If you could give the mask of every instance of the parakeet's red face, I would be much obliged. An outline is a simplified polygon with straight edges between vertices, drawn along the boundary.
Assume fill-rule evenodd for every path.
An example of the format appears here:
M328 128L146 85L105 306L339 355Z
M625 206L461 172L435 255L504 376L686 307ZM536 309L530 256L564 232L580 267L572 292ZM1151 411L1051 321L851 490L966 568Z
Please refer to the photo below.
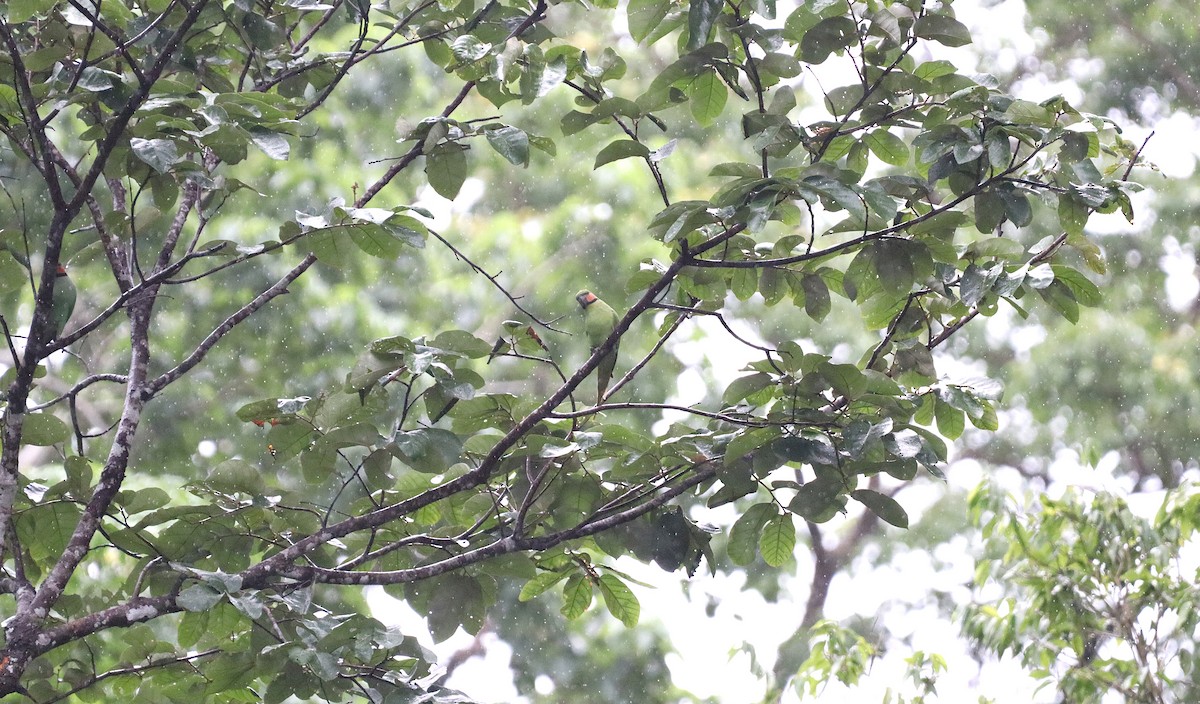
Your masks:
M586 309L589 305L599 299L589 291L584 290L577 293L576 299L582 308Z

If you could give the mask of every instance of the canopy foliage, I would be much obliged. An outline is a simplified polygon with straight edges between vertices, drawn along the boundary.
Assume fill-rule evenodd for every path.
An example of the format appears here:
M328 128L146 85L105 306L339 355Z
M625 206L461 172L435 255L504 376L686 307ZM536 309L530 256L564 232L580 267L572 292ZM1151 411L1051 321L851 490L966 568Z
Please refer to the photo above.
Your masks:
M1130 174L1139 156L1111 119L1082 112L1060 97L1034 103L1008 95L993 78L960 73L949 50L972 41L950 3L818 1L777 14L776 3L646 0L584 4L209 0L12 0L0 25L0 125L7 196L0 265L6 349L0 507L5 624L0 693L26 692L37 701L102 699L106 692L147 701L409 700L421 692L451 702L418 640L367 615L359 586L379 585L426 616L435 639L478 630L506 600L556 599L567 620L599 607L631 627L642 611L629 575L614 563L624 554L690 575L719 568L791 565L801 527L815 537L813 557L833 571L849 554L821 547L819 525L853 515L859 533L910 524L899 491L943 470L949 440L999 427L1000 383L953 372L961 332L976 318L1035 309L1074 322L1099 300L1106 260L1086 225L1094 212L1132 215ZM685 366L669 352L708 325L747 365L694 368L706 391L680 401L670 380ZM581 277L622 314L606 342L585 351L572 297ZM80 295L71 323L58 335L51 324L59 264L67 266ZM584 381L620 341L619 379L595 406ZM719 506L734 511L727 526L704 522ZM804 625L816 623L824 595L816 589ZM817 103L799 89L809 78L823 87Z

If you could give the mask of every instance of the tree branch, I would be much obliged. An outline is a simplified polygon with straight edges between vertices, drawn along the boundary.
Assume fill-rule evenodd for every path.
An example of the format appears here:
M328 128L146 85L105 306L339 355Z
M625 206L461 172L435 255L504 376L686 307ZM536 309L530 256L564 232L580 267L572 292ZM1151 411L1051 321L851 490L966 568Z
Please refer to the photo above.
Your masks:
M223 652L218 647L203 651L181 655L163 657L151 660L145 664L112 669L98 675L90 680L39 704L53 704L66 699L84 690L88 689L109 678L130 675L139 675L150 670L185 663L189 663Z
M205 337L190 355L172 369L156 378L146 385L146 395L152 396L185 374L199 363L220 340L240 323L277 296L287 293L287 286L301 275L317 261L316 256L310 253L306 257L275 284L230 316Z
M626 510L582 523L572 528L543 536L527 538L508 536L478 548L431 564L405 570L352 572L308 566L283 567L275 571L281 576L304 582L312 581L325 584L358 585L400 584L432 578L493 557L520 551L545 550L565 542L593 535L636 519L659 507L696 486L716 476L717 470L713 463L707 463L678 485L668 488L650 500ZM242 584L258 584L256 580Z

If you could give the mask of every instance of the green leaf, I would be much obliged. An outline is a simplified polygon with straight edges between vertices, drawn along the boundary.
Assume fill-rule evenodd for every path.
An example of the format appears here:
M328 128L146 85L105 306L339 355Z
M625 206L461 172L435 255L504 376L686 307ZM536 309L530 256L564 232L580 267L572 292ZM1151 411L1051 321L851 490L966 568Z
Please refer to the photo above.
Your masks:
M1003 199L995 190L987 190L980 193L975 197L974 206L976 228L983 233L994 233L1006 216Z
M40 446L49 446L66 441L71 437L70 427L63 421L51 414L38 412L26 415L24 421L22 440L24 444Z
M879 276L880 281L886 290L894 294L907 294L912 288L916 278L914 263L910 256L910 251L905 242L893 240L885 240L877 243L872 247L874 267Z
M713 167L709 173L710 176L746 178L755 179L761 178L761 167L751 164L739 162L724 162Z
M926 393L921 396L921 401L912 418L912 422L921 425L928 425L933 424L936 401L936 395L933 393Z
M1008 123L1019 125L1033 125L1043 127L1051 127L1054 122L1054 113L1048 109L1036 103L1024 100L1014 100L1005 112L1002 119Z
M470 34L465 34L460 36L452 43L451 48L454 55L459 61L466 62L470 62L478 60L489 54L493 45L482 41L475 36Z
M902 429L884 436L883 440L888 452L897 457L907 459L915 458L920 452L923 447L922 439L916 432L910 429Z
M564 56L559 56L545 65L534 87L533 98L543 97L565 80L568 70Z
M1037 290L1046 303L1071 323L1077 323L1080 315L1079 304L1071 288L1062 282L1055 280L1045 287Z
M896 352L893 359L893 366L896 373L903 374L913 374L918 377L917 381L928 382L938 377L931 351L924 345L918 344L901 349Z
M707 504L710 508L723 505L752 494L759 488L753 477L753 459L759 456L753 454L750 458L744 457L739 458L735 455L733 460L728 458L718 473L720 488L709 497ZM753 445L746 450L757 448L758 444L748 440L745 445Z
M178 152L174 141L166 139L143 139L134 137L130 141L130 148L136 157L150 166L159 173L167 173L181 158Z
M763 528L773 518L779 514L776 505L772 503L760 503L751 506L736 520L730 532L728 551L730 559L739 566L746 566L754 562Z
M207 487L230 494L239 492L251 495L262 495L264 488L264 481L260 469L241 458L233 458L220 463L210 469L203 482Z
M564 587L563 594L563 605L560 610L564 617L570 620L576 619L586 611L591 604L593 596L593 589L592 582L581 571L570 575Z
M461 330L451 330L439 334L428 344L432 347L459 354L471 359L476 359L487 357L491 351L492 345L468 332Z
M198 643L206 635L208 628L209 610L201 611L185 611L180 620L177 633L177 639L180 646L186 648L190 648Z
M954 18L945 15L933 14L919 16L913 26L913 32L916 36L938 42L946 46L954 47L963 46L972 42L970 33L966 26Z
M802 72L803 64L790 54L778 52L767 52L758 62L758 67L769 74L783 78L794 78ZM776 114L787 114L790 108L784 108L780 105L776 105L773 99L769 112ZM794 97L785 97L784 100L792 103L791 107L795 106ZM777 90L776 95L781 95ZM786 91L783 95L787 96Z
M823 524L845 508L845 497L841 494L844 490L840 481L825 477L818 477L818 479L803 484L788 505L788 509L806 520Z
M765 562L772 567L780 567L791 559L796 540L795 526L791 516L787 514L778 514L773 517L764 525L759 542L759 548Z
M1027 195L1021 191L1014 188L1001 188L999 193L1002 200L1005 214L1008 220L1018 227L1024 227L1032 223L1032 209Z
M734 269L731 275L730 285L730 289L735 296L741 301L749 300L757 291L759 286L757 269L746 267Z
M453 143L438 146L426 154L425 170L430 184L437 193L445 198L454 200L467 176L467 165L464 146Z
M803 184L812 188L841 208L846 210L853 221L861 223L867 217L867 212L863 197L850 186L835 179L827 177L815 177L806 179Z
M803 34L800 44L801 53L800 57L805 63L816 64L824 63L831 53L838 52L852 45L857 41L858 33L857 23L847 17L839 15L823 20Z
M943 401L938 400L935 407L935 415L939 432L950 440L955 440L961 436L965 428L965 416L963 412Z
M647 157L651 154L649 148L639 142L632 140L616 140L603 148L597 155L593 168L597 169L602 166L618 160L634 157Z
M881 519L894 526L902 528L909 528L909 519L907 513L894 499L884 494L868 489L861 489L851 492L850 496L863 504L873 513Z
M833 466L837 464L837 451L823 435L818 438L806 437L787 436L776 441L773 446L776 452L788 461L814 465Z
M709 70L699 76L688 84L686 90L692 115L702 126L709 126L719 117L725 106L728 96L728 91L724 83L715 71Z
M460 572L447 574L421 584L422 595L416 599L419 608L424 605L431 633L438 642L451 637L460 625L468 633L477 633L483 622L485 611L484 595L479 581Z
M0 293L12 291L19 289L28 282L28 272L10 252L0 249Z
M801 281L804 294L804 305L806 313L816 322L821 322L831 310L831 299L828 287L823 278L816 274L805 274Z
M209 611L224 598L224 594L205 583L193 583L182 590L176 598L176 603L186 611L197 612Z
M761 271L758 283L760 292L767 306L773 306L779 303L787 292L786 279L783 271L776 268L768 268Z
M81 505L68 502L52 501L47 503L38 504L29 509L21 511L16 518L17 534L23 549L28 551L34 559L27 567L51 562L59 558L66 547L82 514ZM36 484L30 483L25 486L26 496L39 501L38 495L39 489Z
M851 422L844 430L842 436L842 451L852 458L857 459L870 442L877 439L890 432L893 423L890 418L876 424L860 419Z
M131 515L156 509L170 504L171 496L161 488L155 487L131 491L123 491L118 494L117 502L125 512Z
M758 373L737 378L727 387L722 397L722 402L727 405L733 405L743 400L761 390L770 387L774 383L770 375L763 373Z
M943 76L952 75L957 72L957 68L952 62L944 60L936 60L922 63L913 71L914 75L923 80L930 81Z
M981 430L990 431L995 431L999 429L998 415L992 405L987 402L982 402L983 410L982 414L977 418L971 417L972 424Z
M401 460L420 472L431 473L442 473L458 460L462 449L462 442L454 433L438 428L420 428L415 430L396 433L394 447Z
M290 153L290 145L284 135L261 126L252 126L248 131L254 144L267 156L275 160L288 160Z
M1051 266L1056 282L1060 282L1068 288L1076 301L1081 305L1089 307L1098 306L1102 301L1102 295L1098 287L1079 271L1064 265L1053 264Z
M205 694L214 694L237 688L244 687L257 677L251 672L255 666L255 659L236 655L221 655L208 664L205 670Z
M572 111L564 115L560 122L560 128L564 136L569 136L574 134L597 122L599 118L591 113L586 113L578 111Z
M864 141L872 153L887 164L898 166L905 166L909 160L909 150L904 141L884 128L880 128L872 131L865 136Z
M1019 242L1010 238L1000 237L993 237L976 241L968 247L966 256L973 257L995 257L1013 260L1021 259L1025 253L1025 247Z
M688 19L689 38L687 45L689 52L700 48L708 43L708 38L714 23L721 12L723 5L722 0L689 0Z
M1067 244L1079 252L1087 264L1089 269L1095 273L1102 275L1107 273L1107 264L1104 253L1096 243L1081 235L1075 236L1068 236Z
M641 44L655 28L661 24L671 7L671 0L630 0L627 7L627 21L630 33L634 40Z
M9 22L13 24L24 22L36 16L41 16L48 12L57 4L58 0L9 0L7 13Z
M778 437L781 432L778 428L769 427L742 431L731 440L727 446L724 456L724 462L729 465L744 457Z
M485 129L485 134L489 144L509 162L519 166L528 166L530 157L529 147L530 143L528 135L522 130L509 126L501 126L501 127Z
M640 615L640 603L630 588L620 579L612 573L607 572L600 576L598 585L608 611L627 627L632 627L637 625Z
M88 66L82 70L78 86L80 89L91 92L101 92L106 91L113 87L116 79L120 80L118 74L112 73L93 66Z
M994 266L984 269L973 263L967 266L960 279L959 286L959 297L965 305L973 306L980 302L991 291L992 287L997 281L1002 270L1001 266Z
M831 385L835 391L850 398L856 398L865 391L867 381L862 371L856 366L852 364L834 364L826 362L819 365L818 370L821 374Z
M390 233L386 228L376 225L350 224L334 229L329 234L335 237L343 232L349 235L349 240L363 252L368 255L391 260L399 256L404 248L404 244Z
M521 602L528 601L543 593L548 590L556 584L566 578L572 573L566 570L560 571L548 571L538 573L534 578L529 580L522 588L518 597Z

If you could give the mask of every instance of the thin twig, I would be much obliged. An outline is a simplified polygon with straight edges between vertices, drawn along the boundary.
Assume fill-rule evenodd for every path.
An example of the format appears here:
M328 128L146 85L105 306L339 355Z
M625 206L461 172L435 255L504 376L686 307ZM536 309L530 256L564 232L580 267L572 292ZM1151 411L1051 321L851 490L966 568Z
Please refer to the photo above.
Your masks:
M634 378L636 374L652 360L666 343L688 318L690 313L696 310L702 302L698 301L692 307L683 309L670 326L659 338L648 353L623 376L609 388L601 402L611 397Z
M499 273L495 275L491 274L468 257L438 232L430 228L428 231L454 254L457 259L466 263L471 269L485 278L499 291L507 298L514 307L538 325L549 330L560 333L566 332L552 326L554 321L544 321L520 304L518 300L524 296L515 296L504 287L498 280Z

